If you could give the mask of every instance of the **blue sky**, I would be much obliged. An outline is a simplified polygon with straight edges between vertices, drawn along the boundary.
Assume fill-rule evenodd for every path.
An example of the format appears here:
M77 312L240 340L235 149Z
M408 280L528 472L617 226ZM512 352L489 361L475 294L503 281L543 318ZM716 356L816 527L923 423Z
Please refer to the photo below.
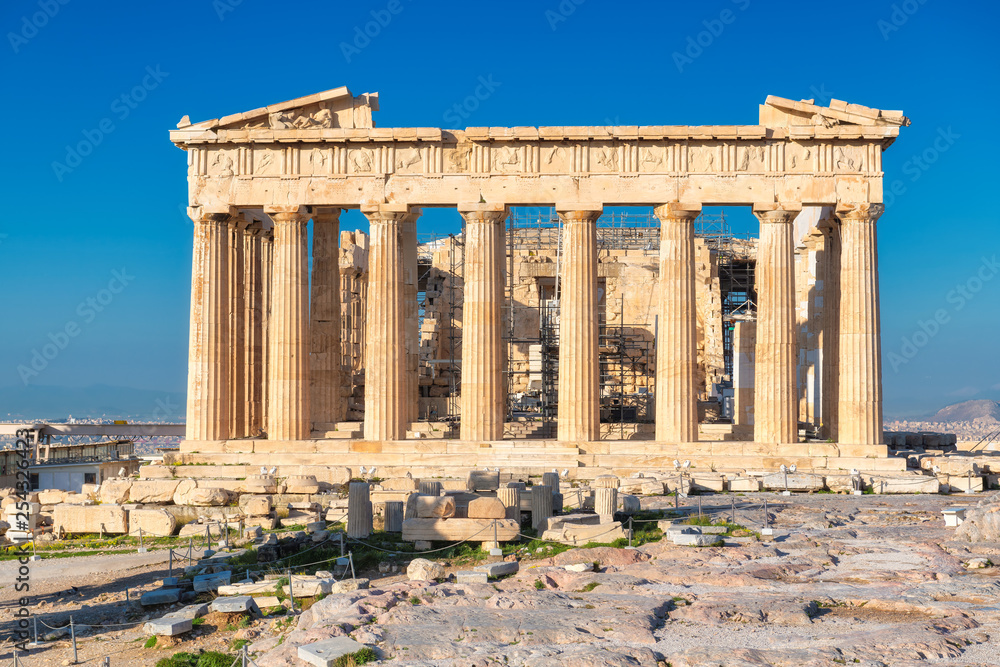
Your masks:
M1000 249L1000 227L993 197L998 137L990 124L998 106L997 4L927 0L812 3L755 0L633 3L586 1L423 2L419 0L266 3L256 0L155 3L37 0L5 2L0 14L5 105L4 209L0 224L3 323L0 327L0 387L24 386L18 370L49 342L62 347L28 383L38 386L122 385L152 391L183 391L185 385L192 229L185 215L185 155L169 142L167 133L185 113L195 122L346 85L355 93L379 91L382 109L375 117L380 126L755 124L758 105L770 94L793 98L840 99L886 109L903 109L913 122L884 156L885 183L898 189L879 225L886 407L890 414L921 413L966 398L1000 396L1000 355L996 354L1000 276L991 261ZM446 230L458 223L450 212L436 212L422 219L420 232ZM484 79L491 90L457 122L454 107L473 94ZM378 18L384 23L366 45L357 32ZM364 226L359 214L350 213L343 227ZM737 224L753 225L752 216L732 211ZM67 155L67 148L83 142L87 155Z

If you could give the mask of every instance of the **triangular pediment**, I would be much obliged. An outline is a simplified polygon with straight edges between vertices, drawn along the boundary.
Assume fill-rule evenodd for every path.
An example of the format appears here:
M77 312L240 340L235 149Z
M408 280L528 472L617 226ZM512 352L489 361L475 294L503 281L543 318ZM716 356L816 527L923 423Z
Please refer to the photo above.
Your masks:
M302 129L363 128L374 128L372 112L378 110L378 93L365 93L355 97L347 87L341 87L277 104L202 122L192 124L186 115L178 125L179 129L192 130Z
M796 101L769 95L760 109L760 124L767 127L812 126L818 125L828 127L839 125L884 126L906 126L911 123L902 111L888 111L845 102L841 100L831 99L828 107L817 105L812 99Z

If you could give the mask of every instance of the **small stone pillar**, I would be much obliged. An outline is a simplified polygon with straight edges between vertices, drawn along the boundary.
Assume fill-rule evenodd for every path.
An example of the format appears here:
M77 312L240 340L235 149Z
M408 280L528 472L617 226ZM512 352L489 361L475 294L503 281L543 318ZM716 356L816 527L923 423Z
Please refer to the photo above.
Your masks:
M554 472L543 473L542 481L543 485L551 487L554 493L558 493L560 490L560 479L558 473Z
M363 482L351 482L349 488L347 535L352 538L361 539L369 537L373 531L373 510L370 498L370 484Z
M404 503L401 501L386 501L384 512L384 531L391 533L402 533L403 511Z
M552 504L552 488L543 485L531 487L531 502L532 526L537 532L541 533L546 524L546 520L553 515Z
M501 488L497 490L497 497L506 509L505 519L520 520L520 490L516 488Z
M435 496L440 495L442 488L441 482L432 480L420 480L418 488L420 495Z
M617 508L618 490L615 488L597 488L595 491L595 511L601 518L602 523L609 522L612 520Z

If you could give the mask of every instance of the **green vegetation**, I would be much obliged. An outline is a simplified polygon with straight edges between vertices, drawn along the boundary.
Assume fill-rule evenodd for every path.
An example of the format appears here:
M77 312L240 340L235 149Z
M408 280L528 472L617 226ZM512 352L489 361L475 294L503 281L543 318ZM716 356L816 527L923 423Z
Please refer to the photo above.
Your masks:
M355 653L342 656L333 663L333 667L353 667L367 664L376 661L378 658L373 649L365 647Z
M590 582L582 587L581 592L590 592L600 585L600 582Z
M185 652L179 652L168 658L164 658L156 662L156 667L230 667L236 661L236 656L215 651L205 651L196 654Z
M154 636L148 638L144 644L144 648L150 649L155 647L157 643L157 638Z
M542 590L546 587L544 583L540 580L536 580L534 583L534 587L538 590Z

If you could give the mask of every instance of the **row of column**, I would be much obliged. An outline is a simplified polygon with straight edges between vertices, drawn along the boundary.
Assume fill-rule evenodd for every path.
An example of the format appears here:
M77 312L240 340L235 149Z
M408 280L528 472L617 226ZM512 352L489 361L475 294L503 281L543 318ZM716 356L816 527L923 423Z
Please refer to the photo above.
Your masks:
M308 439L313 426L343 420L344 401L341 395L338 246L340 211L334 207L269 209L274 235L234 215L196 213L192 289L188 417L188 440L207 440L256 435L262 428L272 440ZM401 440L417 414L416 222L420 209L402 204L381 204L362 208L370 223L365 359L365 440ZM836 388L835 437L845 444L881 443L881 382L876 224L881 205L840 206L830 231L839 281L836 341L824 355L832 366L823 381ZM466 223L465 288L462 358L461 439L501 440L505 410L502 332L505 205L464 203L458 207ZM758 304L754 397L756 442L791 443L798 441L793 222L802 206L770 203L753 207L761 225L757 264ZM698 439L694 226L701 204L668 203L654 209L661 222L656 379L656 440L688 443ZM600 438L597 270L597 221L604 209L596 203L558 207L564 230L561 284L558 437L562 441L592 441ZM307 222L314 221L312 293L309 297Z

